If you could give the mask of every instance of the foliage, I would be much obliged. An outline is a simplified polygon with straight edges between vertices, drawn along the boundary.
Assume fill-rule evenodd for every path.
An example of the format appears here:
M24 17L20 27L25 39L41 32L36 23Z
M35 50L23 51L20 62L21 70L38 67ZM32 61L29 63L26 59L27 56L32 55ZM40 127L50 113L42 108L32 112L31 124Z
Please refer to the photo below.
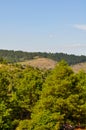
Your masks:
M73 125L80 123L81 125L85 125L86 123L86 73L82 71L76 74L75 74L65 61L60 61L53 70L48 71L40 70L36 68L28 67L23 68L21 65L3 64L3 62L0 68L0 130L51 130L57 130L59 129L61 124L68 122Z
M80 55L82 56L71 55L73 54L70 55L62 53L53 53L39 52L25 52L21 51L7 50L0 50L0 57L5 59L6 60L10 63L10 62L13 63L17 62L22 61L33 59L37 57L42 57L51 59L56 61L60 61L64 59L66 61L68 61L66 62L70 65L83 62L86 62L86 56Z
M29 130L34 130L38 129L38 130L42 129L47 130L47 129L52 130L59 129L60 124L64 123L69 122L73 125L75 125L79 122L82 124L86 124L86 97L83 96L84 91L86 92L83 86L86 86L86 82L80 83L84 79L80 79L77 75L73 73L69 66L64 62L63 61L57 65L55 69L52 71L51 75L48 76L43 86L42 94L41 95L40 100L39 100L34 108L32 119L33 123L31 129L29 127ZM85 82L85 79L84 80Z

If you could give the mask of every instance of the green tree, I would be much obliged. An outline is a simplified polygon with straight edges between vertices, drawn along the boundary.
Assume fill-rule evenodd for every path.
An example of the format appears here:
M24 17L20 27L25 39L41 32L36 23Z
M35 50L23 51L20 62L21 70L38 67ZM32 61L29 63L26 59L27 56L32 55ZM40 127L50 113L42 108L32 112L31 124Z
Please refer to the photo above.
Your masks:
M75 123L76 125L79 121L82 124L86 124L86 97L83 97L84 90L83 86L86 86L86 84L84 81L82 84L83 77L80 81L80 78L75 74L73 72L69 66L63 61L59 63L52 72L51 74L46 80L43 86L43 90L39 101L37 103L35 107L32 115L32 119L30 122L30 124L28 130L48 130L58 130L60 126L61 123L69 122L74 125ZM83 117L83 121L82 123L82 119ZM83 115L84 117L81 116Z
M12 109L11 113L13 121L13 125L15 125L16 126L20 120L30 120L31 118L32 111L34 106L39 99L42 89L42 85L45 79L45 72L38 70L40 69L36 69L29 67L30 68L26 67L28 68L23 69L18 72L15 72L15 75L14 80L12 84L13 85L13 83L15 87L13 89L13 86L11 92L10 97L10 108Z
M10 75L7 71L5 67L2 69L1 67L0 72L0 130L5 130L9 129L10 130L12 125L11 124L11 108L9 106L9 97L10 99L9 94L9 89L10 79Z

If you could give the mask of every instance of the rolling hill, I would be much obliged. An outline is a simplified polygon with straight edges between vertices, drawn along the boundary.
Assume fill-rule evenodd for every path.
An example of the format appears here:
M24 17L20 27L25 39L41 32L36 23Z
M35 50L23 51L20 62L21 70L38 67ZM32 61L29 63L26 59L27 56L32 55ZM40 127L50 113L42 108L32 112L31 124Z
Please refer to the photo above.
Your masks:
M21 51L7 50L0 50L0 58L4 58L5 59L10 63L21 62L22 61L31 60L35 58L36 57L42 58L46 58L51 59L57 62L61 61L63 59L70 65L74 65L74 64L86 62L86 56L80 55L82 56L78 56L71 54L72 55L61 53L54 53L40 52L25 52Z
M78 72L78 71L82 70L86 72L86 61L85 63L81 63L77 64L71 66L74 72Z
M30 66L42 69L53 69L55 66L57 62L53 60L46 58L36 58L38 59L27 60L29 61L19 62L23 65Z
M41 69L53 69L58 62L55 61L47 58L36 58L38 59L27 60L29 61L20 62L18 63L23 65L35 67ZM84 63L80 63L73 65L71 65L72 68L74 72L79 72L77 71L84 70L86 73L86 62Z

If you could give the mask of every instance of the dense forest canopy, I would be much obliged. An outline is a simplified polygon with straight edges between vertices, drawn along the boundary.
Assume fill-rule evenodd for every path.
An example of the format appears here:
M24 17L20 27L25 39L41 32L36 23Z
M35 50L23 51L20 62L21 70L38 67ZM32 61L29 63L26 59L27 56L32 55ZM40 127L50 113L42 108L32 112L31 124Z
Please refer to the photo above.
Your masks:
M0 50L0 56L1 58L5 58L8 62L16 62L28 60L33 59L36 57L41 57L48 58L52 59L56 61L61 61L63 58L66 62L67 60L67 62L69 65L83 62L86 62L86 56L80 55L82 56L77 56L72 54L70 55L62 53L53 53L39 52L26 52L20 51L6 50Z
M77 73L74 73L67 63L65 61L61 61L56 65L54 69L50 70L39 70L38 68L28 67L28 66L24 68L23 69L21 65L5 64L1 63L0 66L0 130L59 130L62 124L66 123L66 122L71 124L71 125L75 126L79 123L81 124L79 125L86 127L86 73L83 71Z

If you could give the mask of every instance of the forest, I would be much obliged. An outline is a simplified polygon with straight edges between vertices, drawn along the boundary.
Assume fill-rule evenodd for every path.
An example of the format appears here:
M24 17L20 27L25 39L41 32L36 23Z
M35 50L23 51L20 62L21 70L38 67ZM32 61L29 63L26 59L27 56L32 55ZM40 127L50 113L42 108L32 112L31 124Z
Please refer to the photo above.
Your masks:
M81 127L86 127L86 74L83 70L79 72L75 74L66 61L62 60L56 65L54 69L50 70L42 70L28 66L25 67L25 68L18 64L9 64L4 61L6 60L1 60L0 67L0 130L60 130L62 124L67 123L72 124L70 125L75 126L79 123Z
M21 51L7 50L0 50L0 57L5 59L6 60L10 63L11 61L11 63L18 62L22 61L29 60L33 59L37 57L44 58L48 58L54 60L58 62L64 59L66 61L67 61L68 64L71 65L79 63L86 62L86 56L82 55L81 56L77 56L72 54L70 55L62 53L54 53L40 52L25 52Z

